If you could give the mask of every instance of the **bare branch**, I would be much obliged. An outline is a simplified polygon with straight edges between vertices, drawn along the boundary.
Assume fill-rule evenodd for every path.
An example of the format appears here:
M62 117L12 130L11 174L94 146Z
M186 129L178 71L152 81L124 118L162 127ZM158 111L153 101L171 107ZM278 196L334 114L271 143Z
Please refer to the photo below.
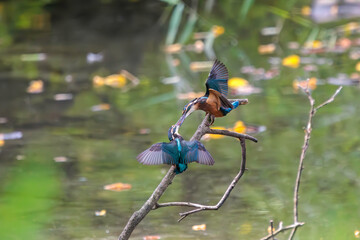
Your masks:
M326 101L321 104L315 108L316 111L326 105L334 101L335 97L339 94L343 87L344 86L340 86L330 98Z
M297 223L283 227L279 227L278 229L266 236L260 239L261 240L268 240L272 238L282 232L292 229L299 227L305 224L301 222L299 223Z
M254 142L258 142L258 140L256 138L246 134L243 134L227 130L217 129L215 129L207 128L206 131L207 134L216 134L228 136L236 138L242 138L250 140Z
M174 206L181 206L194 207L197 208L186 212L180 213L181 218L177 221L180 221L189 215L193 214L194 213L206 210L218 210L223 204L229 196L231 192L244 173L246 169L246 150L245 139L243 138L239 138L242 150L242 158L240 166L240 169L238 173L232 181L225 192L222 197L216 205L203 205L194 203L186 202L173 202L158 204L156 206L157 208L161 207Z
M305 223L298 223L298 211L299 191L301 180L302 173L304 168L304 161L306 153L308 148L312 130L312 120L315 115L317 110L326 105L332 102L342 89L341 85L330 98L321 104L317 107L315 107L315 102L308 87L302 89L307 96L310 104L310 108L307 125L306 124L305 132L304 141L299 161L298 169L294 187L293 204L293 219L294 223L293 224L275 231L273 235L277 235L275 233L287 230L292 229L288 239L292 240L296 232L298 227L302 226ZM271 234L266 237L260 240L270 239L272 237Z

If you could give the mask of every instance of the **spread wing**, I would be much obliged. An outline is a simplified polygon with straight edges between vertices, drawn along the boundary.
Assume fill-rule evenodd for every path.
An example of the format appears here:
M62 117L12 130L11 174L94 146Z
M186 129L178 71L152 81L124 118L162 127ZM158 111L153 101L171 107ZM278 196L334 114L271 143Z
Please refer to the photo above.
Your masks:
M206 84L207 91L211 90L212 89L218 92L222 95L227 96L228 92L228 71L225 65L216 59L210 71L209 75L207 79Z
M174 164L179 161L174 157L178 154L177 152L177 148L176 143L172 142L168 143L157 143L153 145L149 148L144 151L137 156L137 160L141 163L145 165L149 165L168 164Z
M184 158L184 163L186 164L192 162L197 162L201 164L208 165L212 165L214 164L214 160L210 154L205 148L203 144L198 141L182 141L182 149L181 153Z

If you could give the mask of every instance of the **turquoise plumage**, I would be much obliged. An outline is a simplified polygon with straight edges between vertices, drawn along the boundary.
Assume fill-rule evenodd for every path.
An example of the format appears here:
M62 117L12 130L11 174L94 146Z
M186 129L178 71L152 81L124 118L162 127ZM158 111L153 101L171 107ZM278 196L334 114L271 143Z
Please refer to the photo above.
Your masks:
M173 140L168 143L163 142L154 144L150 147L137 156L137 160L141 163L147 165L167 164L172 165L176 165L175 171L177 174L182 172L186 170L189 163L194 162L207 165L214 165L214 160L210 154L205 148L203 144L198 141L185 141L180 135L176 134L172 138Z

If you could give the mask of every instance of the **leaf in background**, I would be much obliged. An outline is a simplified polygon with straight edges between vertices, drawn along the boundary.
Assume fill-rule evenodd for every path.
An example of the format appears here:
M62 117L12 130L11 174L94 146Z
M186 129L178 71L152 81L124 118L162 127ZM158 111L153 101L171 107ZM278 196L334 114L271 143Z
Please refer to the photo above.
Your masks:
M297 55L291 55L287 57L282 60L282 65L288 67L294 68L298 68L300 64L300 57Z
M248 13L248 12L253 4L254 2L254 0L244 0L240 11L240 16L241 20L244 20L246 17Z
M131 184L121 183L115 183L113 184L105 185L104 188L106 190L116 191L120 191L127 190L132 188L132 185Z
M201 231L199 230L204 231L206 230L206 224L202 224L200 225L196 225L192 226L192 230L197 231Z
M186 24L183 31L182 32L179 38L179 43L184 44L189 38L193 32L195 24L197 20L197 14L195 10L191 10Z

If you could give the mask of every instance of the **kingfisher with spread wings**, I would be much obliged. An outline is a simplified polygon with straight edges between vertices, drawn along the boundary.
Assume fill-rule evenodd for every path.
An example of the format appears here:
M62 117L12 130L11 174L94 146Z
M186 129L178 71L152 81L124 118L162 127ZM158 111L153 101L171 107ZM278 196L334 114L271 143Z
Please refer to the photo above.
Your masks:
M172 126L169 130L168 135L170 142L168 143L163 142L154 144L150 147L137 156L137 160L141 163L147 165L167 164L172 165L176 165L175 173L178 174L184 172L187 168L187 164L194 162L206 165L214 165L214 160L210 154L205 148L203 144L198 141L185 141L182 136L175 132L174 130L176 126Z
M211 115L211 125L213 122L215 117L221 117L225 116L234 109L239 106L240 102L238 101L231 102L227 99L228 89L228 71L225 65L216 59L210 71L210 72L206 81L206 91L205 95L199 98L196 98L189 102L184 108L181 117L175 125L178 126L176 132L180 126L189 115L196 110L202 110ZM240 104L245 104L248 102L243 102Z

